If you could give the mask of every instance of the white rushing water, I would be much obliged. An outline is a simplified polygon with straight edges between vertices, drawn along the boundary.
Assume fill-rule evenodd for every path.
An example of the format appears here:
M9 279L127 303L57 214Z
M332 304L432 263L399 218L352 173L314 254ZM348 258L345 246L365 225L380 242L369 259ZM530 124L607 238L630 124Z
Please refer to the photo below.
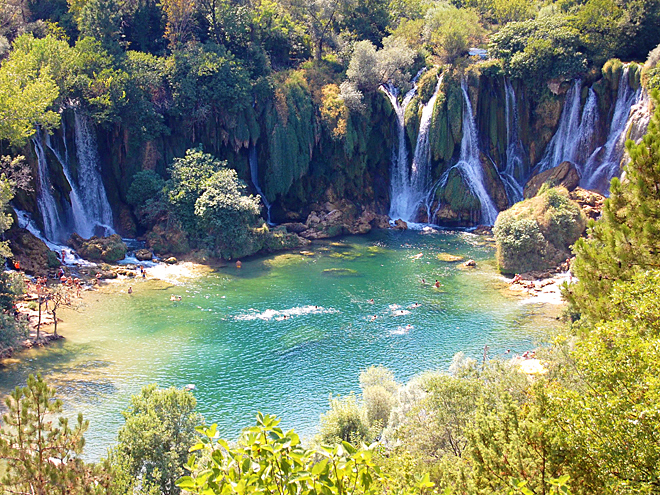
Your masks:
M381 86L381 90L385 93L390 101L395 112L397 127L397 144L393 147L392 158L391 175L390 179L391 185L391 199L389 216L392 220L400 218L407 222L413 220L409 204L411 196L410 168L408 162L408 153L406 144L405 121L405 111L415 95L417 88L416 82L422 71L412 80L413 86L405 95L400 104L398 98L400 91L391 82Z
M519 118L515 91L509 79L505 79L505 111L507 144L505 169L499 174L505 187L510 204L523 200L523 190L526 179L524 158L525 154L522 142L519 136Z
M258 161L257 150L256 145L251 145L249 152L249 164L252 182L257 192L260 196L266 208L267 212L267 222L269 225L273 225L271 218L271 205L266 196L261 189L259 184L258 173Z
M14 208L18 221L18 226L27 230L46 244L48 248L58 254L59 258L64 251L64 263L68 265L93 266L97 264L85 260L76 255L74 250L67 246L53 242L44 236L35 223L30 214L17 208Z
M46 237L52 240L60 240L63 235L61 228L63 223L57 203L53 195L52 187L45 150L44 142L47 137L46 132L38 129L35 135L32 139L37 159L38 168L36 181L37 205L42 218L44 231Z
M589 88L588 96L583 109L581 109L581 100L582 84L581 80L576 80L571 88L567 93L558 127L537 167L539 171L544 171L554 167L565 161L571 162L575 164L584 162L590 155L595 145L596 129L598 118L597 98L593 89Z
M477 132L471 103L468 94L466 80L461 80L461 88L464 99L463 124L463 134L461 142L461 150L459 160L455 167L458 169L473 195L480 201L481 207L481 216L480 223L487 225L493 225L498 215L498 210L488 193L485 186L482 166L481 164Z
M587 189L592 189L607 193L611 178L619 175L625 151L625 143L627 139L628 132L635 123L639 123L639 119L631 119L631 115L642 116L644 112L631 114L631 109L643 99L642 88L635 90L629 85L629 67L624 67L619 83L615 105L606 143L602 146L596 148L583 166L579 166L581 177L581 186Z
M74 110L76 154L78 163L77 181L70 182L72 189L75 189L80 202L80 207L86 217L80 219L80 224L76 223L76 229L80 229L78 234L86 238L90 237L99 231L103 236L114 232L112 211L106 193L101 174L100 162L95 135L90 123L89 118Z

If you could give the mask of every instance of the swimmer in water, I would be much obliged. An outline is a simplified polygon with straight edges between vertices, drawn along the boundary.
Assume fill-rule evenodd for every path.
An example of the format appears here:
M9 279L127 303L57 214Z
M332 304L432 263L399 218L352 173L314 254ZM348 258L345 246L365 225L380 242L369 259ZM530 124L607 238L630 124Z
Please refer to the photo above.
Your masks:
M436 280L434 286L436 288L440 288L440 284L438 280Z
M180 295L178 295L177 298L178 301L181 301L182 300L182 296Z
M377 319L377 315L374 315L372 316L370 321L375 321Z
M374 298L370 299L367 301L371 304L374 304L374 299L372 299Z
M173 293L170 297L170 301L176 301L176 297Z

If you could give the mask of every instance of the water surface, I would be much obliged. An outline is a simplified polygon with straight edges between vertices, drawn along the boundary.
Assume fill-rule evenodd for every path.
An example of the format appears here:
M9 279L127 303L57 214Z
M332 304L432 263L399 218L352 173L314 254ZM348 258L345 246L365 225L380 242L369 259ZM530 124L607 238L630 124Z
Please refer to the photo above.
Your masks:
M101 293L90 293L81 311L64 313L61 329L67 339L51 348L27 352L0 373L0 395L25 382L28 373L39 371L56 386L68 412L81 411L91 424L87 436L86 455L98 459L114 441L131 394L137 393L143 385L155 382L164 387L194 384L199 411L211 422L218 422L222 436L232 437L251 422L257 410L281 416L284 428L294 428L304 436L314 435L320 414L328 408L328 395L359 391L358 373L370 365L383 365L393 370L398 380L403 381L426 369L447 369L453 355L460 351L481 360L485 344L491 356L503 355L508 348L519 352L532 347L553 323L541 307L504 296L501 289L507 284L495 271L493 248L480 237L464 233L381 232L313 244L306 253L292 252L243 262L240 270L233 265L213 270L191 271L189 266L154 267L146 280L132 280L133 294L127 294L128 281L111 285ZM477 269L466 269L461 264L439 261L438 253L456 254L477 260ZM170 301L171 295L181 295L181 301ZM438 290L433 285L436 279L442 284Z

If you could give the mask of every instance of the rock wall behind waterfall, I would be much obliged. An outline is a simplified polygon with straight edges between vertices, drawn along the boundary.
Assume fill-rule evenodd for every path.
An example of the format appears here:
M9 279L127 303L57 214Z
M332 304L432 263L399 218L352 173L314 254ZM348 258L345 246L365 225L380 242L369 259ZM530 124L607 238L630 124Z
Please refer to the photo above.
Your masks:
M348 111L339 97L339 85L327 80L317 87L310 81L289 80L235 115L193 121L185 117L164 119L163 132L148 136L123 123L90 126L95 134L101 177L112 211L113 225L122 235L138 235L142 233L125 198L133 176L138 170L152 169L166 177L167 166L187 149L199 144L237 170L240 177L252 188L249 161L250 150L257 154L259 186L270 204L273 222L304 221L311 210L344 199L379 213L388 213L392 201L391 178L393 144L399 139L393 105L382 92L365 93L362 111ZM428 70L419 80L419 90L404 112L404 139L409 158L413 157L421 123L431 114L427 130L429 157L428 194L419 207L414 219L450 226L468 226L482 222L483 208L464 170L456 166L460 161L465 128L466 94L474 117L475 163L479 165L485 192L499 211L517 200L526 180L535 172L560 124L567 97L574 101L576 115L583 115L585 106L597 110L598 118L591 121L590 148L606 145L616 108L624 66L616 66L581 81L577 90L575 81L552 81L540 88L529 88L524 81L505 79L500 73L475 65L465 73L452 69L444 70L442 83L435 94L438 70ZM43 148L55 212L64 222L74 223L72 187L54 153L67 154L74 177L78 168L73 112L69 109L62 114L66 124L51 137L52 149ZM20 208L33 214L39 211L37 197L21 194L17 199ZM33 142L24 151L38 178L39 163ZM639 134L645 118L642 107L634 131ZM639 84L633 73L629 82L635 91ZM425 107L432 95L436 95L432 110ZM461 80L466 78L466 92L461 91Z

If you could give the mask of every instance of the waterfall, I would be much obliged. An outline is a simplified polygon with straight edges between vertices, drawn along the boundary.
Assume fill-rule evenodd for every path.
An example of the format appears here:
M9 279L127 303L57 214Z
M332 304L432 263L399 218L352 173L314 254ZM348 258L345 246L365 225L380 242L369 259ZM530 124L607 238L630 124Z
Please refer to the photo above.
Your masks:
M259 184L258 175L258 161L257 150L256 145L252 145L249 151L249 162L251 177L252 182L257 192L260 196L267 210L267 222L269 225L273 225L271 218L271 206L272 206L261 189Z
M59 240L62 236L62 228L63 224L58 207L52 192L52 186L49 176L49 171L44 146L44 135L46 132L38 128L35 135L32 139L38 164L38 170L36 183L37 201L37 206L42 218L44 231L47 238L54 240Z
M509 79L505 79L505 112L507 141L506 156L506 165L504 171L499 174L505 187L510 204L523 200L523 189L526 177L524 166L524 151L522 142L519 136L519 120L516 97L514 89Z
M538 171L544 171L554 167L566 161L576 164L582 163L587 160L593 148L598 118L597 98L593 89L589 88L587 100L581 113L580 106L582 81L577 79L567 94L557 130L548 145L544 154L537 167Z
M461 80L461 88L464 98L463 126L463 131L459 161L455 166L460 172L462 177L467 183L470 190L477 198L480 202L481 206L481 224L493 225L498 215L498 211L494 203L487 192L484 182L483 170L481 165L477 134L472 108L467 89L467 84L465 80Z
M393 219L400 218L407 222L414 220L413 216L415 211L410 212L411 185L405 131L405 111L415 95L417 88L416 83L421 71L413 80L413 86L405 95L400 105L398 99L399 91L391 82L381 86L381 90L385 93L390 101L395 112L397 124L397 145L393 146L392 156L391 179L391 200L389 216Z
M94 132L87 117L74 110L75 134L76 154L78 163L77 176L77 182L67 176L73 191L75 188L79 210L85 214L76 221L76 228L81 236L87 238L93 236L98 230L103 236L114 232L112 228L113 222L112 210L107 198L101 175L100 162ZM67 174L71 173L66 159L63 165Z
M586 163L580 170L582 179L580 185L587 189L592 189L607 193L610 181L613 177L619 174L621 165L625 150L625 143L632 125L640 120L629 118L637 113L631 113L632 107L643 99L641 89L635 90L630 87L628 73L628 67L624 67L619 83L616 101L606 143L595 150L591 155Z

